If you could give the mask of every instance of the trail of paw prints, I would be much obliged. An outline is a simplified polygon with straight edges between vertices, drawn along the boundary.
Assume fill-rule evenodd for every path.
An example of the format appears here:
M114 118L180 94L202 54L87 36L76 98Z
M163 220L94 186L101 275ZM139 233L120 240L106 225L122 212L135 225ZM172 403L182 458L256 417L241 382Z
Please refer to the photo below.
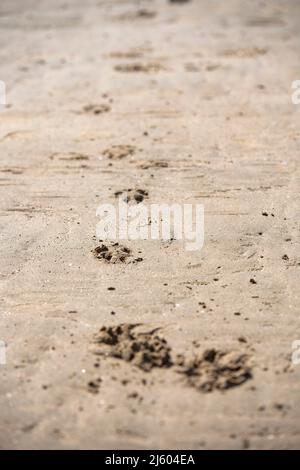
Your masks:
M204 393L208 393L218 390L227 390L242 385L252 378L252 368L249 355L243 350L221 350L212 348L199 352L194 348L184 354L176 354L161 333L161 328L155 328L145 331L146 325L140 324L122 323L115 326L103 326L94 336L92 340L92 352L97 358L97 368L102 360L113 359L117 361L123 361L138 369L143 373L149 373L156 368L172 371L183 378L183 384ZM99 389L101 379L93 388L94 393ZM88 384L88 389L92 388Z

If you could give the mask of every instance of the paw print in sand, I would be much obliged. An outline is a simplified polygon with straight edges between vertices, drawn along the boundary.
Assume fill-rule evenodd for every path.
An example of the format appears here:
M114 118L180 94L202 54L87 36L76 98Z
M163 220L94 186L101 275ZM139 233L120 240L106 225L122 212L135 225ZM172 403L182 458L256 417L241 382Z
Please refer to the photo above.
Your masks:
M109 148L108 148L103 151L103 155L109 159L114 160L119 160L124 158L128 156L132 156L135 153L136 149L134 146L130 145L114 145Z
M103 243L97 247L92 250L92 252L97 259L101 259L109 263L115 264L120 263L125 263L131 255L131 250L125 246L121 245L117 242L109 244L109 243L105 244Z
M147 197L148 197L148 193L146 190L140 189L133 189L129 189L115 192L115 194L114 194L116 198L122 196L120 195L124 195L124 196L123 200L128 204L132 202L139 204L140 203Z

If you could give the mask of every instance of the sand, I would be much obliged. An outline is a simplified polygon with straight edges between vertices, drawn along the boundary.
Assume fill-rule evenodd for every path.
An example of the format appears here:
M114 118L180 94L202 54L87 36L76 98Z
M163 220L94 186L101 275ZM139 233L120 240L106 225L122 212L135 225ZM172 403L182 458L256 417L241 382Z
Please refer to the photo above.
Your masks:
M1 267L0 341L6 342L6 365L0 365L0 449L300 449L300 365L292 364L292 343L299 338L299 125L300 107L291 103L291 82L299 78L300 4L297 0L262 2L192 0L188 2L109 0L98 1L2 0L0 5L1 79L7 84L7 106L0 109L1 187ZM182 241L138 240L102 247L96 236L98 204L112 203L129 189L129 204L180 203L204 204L205 216L205 237L203 249L189 252Z

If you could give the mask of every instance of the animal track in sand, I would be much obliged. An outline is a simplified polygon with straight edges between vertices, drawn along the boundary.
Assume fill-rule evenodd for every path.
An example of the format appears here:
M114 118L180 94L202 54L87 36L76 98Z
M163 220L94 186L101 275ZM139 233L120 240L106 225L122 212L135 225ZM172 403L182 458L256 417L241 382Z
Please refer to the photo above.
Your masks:
M103 155L108 158L114 160L122 159L128 156L132 156L135 152L137 148L131 145L114 145L109 148L108 148L103 151Z
M166 161L158 160L147 160L149 161L145 161L139 162L137 166L142 169L159 168L166 168L169 166L167 162Z
M137 62L135 63L121 64L115 65L114 69L119 72L123 72L127 73L138 72L146 73L157 72L164 70L167 70L161 64L157 63L141 63Z
M109 112L111 111L111 107L109 105L105 104L90 104L83 107L83 112L92 114L97 115Z
M137 50L132 50L130 51L123 52L119 51L112 52L107 56L114 59L137 59L142 57L143 55L143 53L141 51Z
M154 368L171 368L175 372L184 376L186 384L202 392L207 393L216 390L226 390L241 385L252 378L252 371L249 362L249 357L245 352L237 351L223 351L209 348L200 354L194 354L192 358L181 354L173 355L171 347L163 337L158 334L159 327L146 332L138 331L146 326L140 323L135 324L127 323L114 326L103 326L94 337L93 353L98 356L113 357L132 364L145 372L149 372Z
M148 193L146 190L140 189L130 189L132 188L124 190L118 191L117 190L114 194L116 198L122 195L124 195L124 199L123 200L129 204L129 203L134 202L138 204L142 202L147 196L148 198Z
M218 351L214 349L209 349L190 360L186 360L183 358L181 364L179 360L180 367L179 372L185 375L188 384L203 392L210 392L216 389L223 390L237 386L242 384L252 377L251 369L248 363L248 357L246 354L234 351L230 352Z
M70 152L68 153L55 153L50 156L50 158L51 160L56 159L64 161L85 161L89 160L89 156L87 156L87 155L75 152Z
M166 340L157 334L158 329L146 332L139 332L135 330L140 324L121 324L117 326L107 327L102 327L95 337L95 343L97 347L94 352L99 355L107 355L129 362L147 372L154 368L168 368L172 366L171 353L171 349ZM104 350L103 346L107 347Z
M103 243L92 250L92 252L97 259L101 259L109 263L115 264L120 263L125 263L129 260L127 259L133 255L130 249L124 246L119 244L117 241L113 243L109 243L105 244Z

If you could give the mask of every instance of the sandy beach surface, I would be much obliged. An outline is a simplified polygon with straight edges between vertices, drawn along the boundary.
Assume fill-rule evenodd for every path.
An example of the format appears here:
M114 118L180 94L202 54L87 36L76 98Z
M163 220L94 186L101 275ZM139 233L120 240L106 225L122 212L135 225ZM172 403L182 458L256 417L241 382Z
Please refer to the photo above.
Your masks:
M182 3L163 0L0 0L0 80L6 83L7 104L0 109L1 256L0 261L0 340L3 348L0 369L0 449L300 449L300 365L292 362L293 342L300 340L299 309L299 195L300 105L293 105L291 83L299 78L300 1L193 0ZM101 242L96 238L97 208L104 203L116 204L116 196L128 193L127 204L204 204L204 248L190 252L181 240L124 240L115 245Z

